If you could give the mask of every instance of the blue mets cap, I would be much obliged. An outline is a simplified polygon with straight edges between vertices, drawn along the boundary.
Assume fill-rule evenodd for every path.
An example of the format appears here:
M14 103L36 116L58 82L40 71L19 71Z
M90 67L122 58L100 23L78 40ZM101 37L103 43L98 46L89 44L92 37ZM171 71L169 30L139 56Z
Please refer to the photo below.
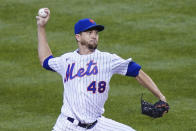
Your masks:
M104 30L104 26L102 25L97 25L95 21L89 18L84 18L86 19L82 19L78 21L75 25L75 34L78 34L87 30L91 29L95 29L99 31L100 31Z

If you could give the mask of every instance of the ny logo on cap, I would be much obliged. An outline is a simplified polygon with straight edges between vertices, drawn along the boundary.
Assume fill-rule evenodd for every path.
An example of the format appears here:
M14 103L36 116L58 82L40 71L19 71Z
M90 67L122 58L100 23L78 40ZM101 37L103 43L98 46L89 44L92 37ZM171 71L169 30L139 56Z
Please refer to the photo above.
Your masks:
M94 24L95 23L94 20L90 19L89 20L90 22Z

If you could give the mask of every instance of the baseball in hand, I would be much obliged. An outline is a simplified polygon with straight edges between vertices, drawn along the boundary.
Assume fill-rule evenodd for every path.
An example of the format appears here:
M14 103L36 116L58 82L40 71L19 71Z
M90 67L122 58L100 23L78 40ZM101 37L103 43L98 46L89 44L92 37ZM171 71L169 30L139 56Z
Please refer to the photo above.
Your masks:
M41 8L40 10L39 8L38 15L43 18L47 17L48 14L46 13L44 8Z

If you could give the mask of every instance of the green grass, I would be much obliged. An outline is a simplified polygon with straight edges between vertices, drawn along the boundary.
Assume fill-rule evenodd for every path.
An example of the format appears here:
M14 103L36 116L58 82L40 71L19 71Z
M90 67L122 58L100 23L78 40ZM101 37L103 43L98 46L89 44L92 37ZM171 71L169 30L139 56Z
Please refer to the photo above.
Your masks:
M145 72L150 75L163 93L166 96L171 108L168 114L159 119L153 119L140 114L140 99L141 93L145 93L145 99L154 103L157 99L149 92L138 84L134 78L130 78L117 75L113 77L110 83L111 87L108 100L105 105L105 116L128 125L139 131L196 131L196 91L195 87L196 73L196 36L196 13L196 0L140 0L76 0L68 1L60 0L56 1L52 0L0 0L0 104L0 131L46 131L51 130L59 114L62 103L62 95L63 89L60 75L46 71L40 66L37 54L37 30L35 17L39 8L44 7L49 7L51 11L51 18L47 26L47 36L49 43L54 55L58 56L66 52L72 51L76 49L77 45L75 41L73 28L78 19L85 18L92 18L98 23L105 25L106 29L100 33L99 50L115 53L126 59L132 57L134 61L140 64Z

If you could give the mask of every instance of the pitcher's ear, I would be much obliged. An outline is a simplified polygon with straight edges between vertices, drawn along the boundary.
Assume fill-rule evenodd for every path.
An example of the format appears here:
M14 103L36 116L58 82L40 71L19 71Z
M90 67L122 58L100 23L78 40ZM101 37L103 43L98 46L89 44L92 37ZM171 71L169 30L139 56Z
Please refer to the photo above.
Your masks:
M80 34L76 34L75 37L77 41L80 41Z

